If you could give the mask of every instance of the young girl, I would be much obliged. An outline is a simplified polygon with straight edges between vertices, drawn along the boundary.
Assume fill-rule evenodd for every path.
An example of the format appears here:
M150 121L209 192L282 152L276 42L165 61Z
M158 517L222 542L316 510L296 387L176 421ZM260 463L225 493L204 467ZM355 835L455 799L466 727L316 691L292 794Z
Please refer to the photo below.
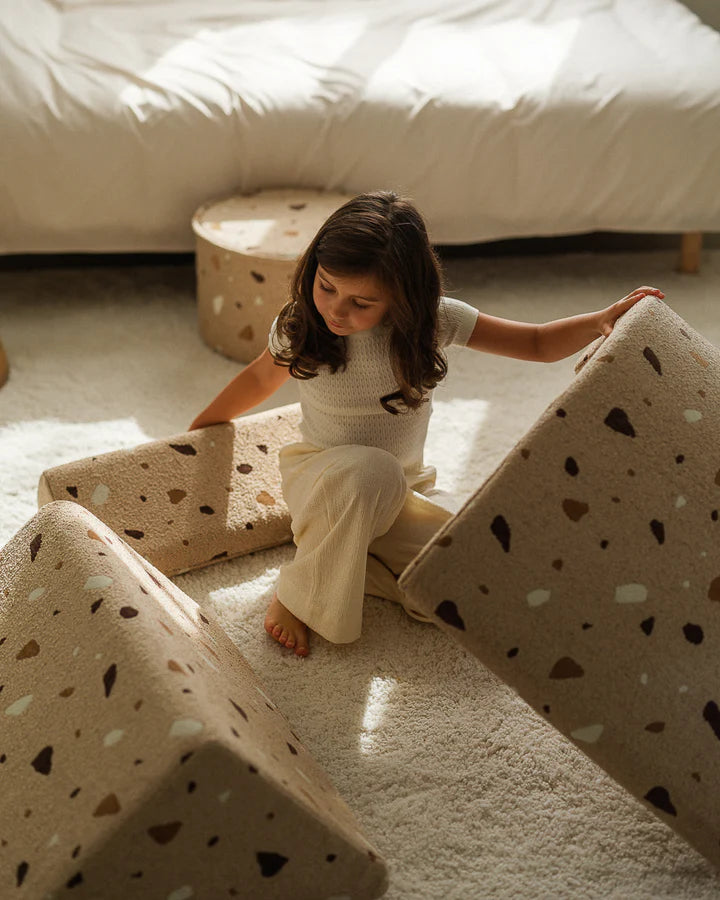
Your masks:
M410 615L425 621L429 619L409 608L396 582L400 573L451 514L431 500L436 471L422 462L434 388L447 374L443 348L452 344L531 361L553 362L577 352L600 334L609 335L617 318L644 296L664 297L658 289L642 286L604 310L535 325L485 315L464 302L442 296L442 275L421 215L409 201L391 192L380 191L355 197L327 218L296 267L290 298L271 327L268 348L233 379L189 427L195 429L231 419L265 400L291 377L298 379L302 413L302 442L283 447L279 456L283 493L290 512L296 552L293 562L281 567L277 587L265 618L265 629L276 641L303 657L309 653L308 629L337 644L353 641L360 636L364 593L399 601Z

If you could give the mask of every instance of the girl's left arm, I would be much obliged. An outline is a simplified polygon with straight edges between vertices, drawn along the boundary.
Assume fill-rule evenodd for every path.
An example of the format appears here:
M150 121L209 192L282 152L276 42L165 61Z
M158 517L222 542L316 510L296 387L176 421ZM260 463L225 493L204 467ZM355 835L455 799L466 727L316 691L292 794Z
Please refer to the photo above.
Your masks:
M516 322L479 313L477 322L467 345L473 349L531 361L553 362L567 357L579 351L600 335L610 335L617 319L646 295L661 299L665 296L661 290L644 285L603 310L540 324Z

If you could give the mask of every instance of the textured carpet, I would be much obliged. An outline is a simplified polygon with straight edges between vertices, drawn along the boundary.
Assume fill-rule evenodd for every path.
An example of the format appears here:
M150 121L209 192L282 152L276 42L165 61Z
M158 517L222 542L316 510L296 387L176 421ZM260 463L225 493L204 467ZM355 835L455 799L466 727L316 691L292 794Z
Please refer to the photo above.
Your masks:
M408 619L400 608L373 598L366 601L363 637L353 645L334 646L314 635L311 656L304 661L274 644L261 628L278 567L293 554L290 545L175 578L179 586L217 616L311 752L326 769L391 868L390 900L404 898L720 898L720 878L709 864L553 730L486 669L435 628ZM239 365L215 354L201 342L195 325L194 280L191 267L138 267L0 271L0 334L11 363L10 381L0 392L0 544L8 540L35 511L39 473L58 463L178 433L236 372ZM574 254L519 258L451 258L447 264L450 292L491 314L535 322L600 308L644 283L662 288L671 307L716 345L720 345L720 250L707 251L699 277L674 273L675 252L662 250L620 254ZM449 379L437 391L426 456L439 470L439 485L463 499L478 487L572 377L576 357L546 366L459 350L451 350ZM294 401L297 395L291 383L261 409Z

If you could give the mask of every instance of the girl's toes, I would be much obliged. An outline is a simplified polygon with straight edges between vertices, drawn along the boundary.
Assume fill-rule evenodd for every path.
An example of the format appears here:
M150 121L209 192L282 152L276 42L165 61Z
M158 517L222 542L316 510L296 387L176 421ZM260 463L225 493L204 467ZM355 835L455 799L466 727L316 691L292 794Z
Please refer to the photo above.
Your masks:
M291 649L295 647L295 640L291 635L285 642L286 647Z
M279 640L281 636L282 632L282 626L278 624L273 628L272 633L271 631L273 637Z

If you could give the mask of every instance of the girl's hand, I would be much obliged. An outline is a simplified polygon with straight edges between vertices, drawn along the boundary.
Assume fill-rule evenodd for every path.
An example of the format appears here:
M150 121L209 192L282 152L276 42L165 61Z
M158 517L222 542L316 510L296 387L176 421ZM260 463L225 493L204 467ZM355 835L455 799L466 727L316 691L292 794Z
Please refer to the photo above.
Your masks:
M662 300L665 296L662 291L653 287L644 286L636 289L626 296L599 313L599 317L598 326L600 333L607 337L612 331L616 321L621 316L640 300L647 296L655 297Z

